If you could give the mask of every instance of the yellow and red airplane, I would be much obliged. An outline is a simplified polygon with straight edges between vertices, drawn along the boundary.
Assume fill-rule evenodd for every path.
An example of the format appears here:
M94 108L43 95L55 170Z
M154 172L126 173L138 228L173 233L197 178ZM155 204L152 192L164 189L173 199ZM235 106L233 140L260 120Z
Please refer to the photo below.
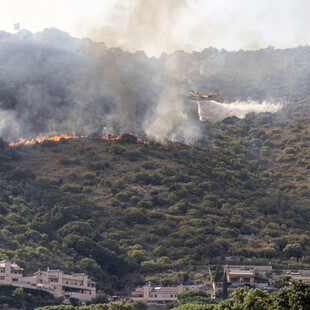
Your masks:
M192 100L199 101L207 100L210 101L216 101L219 94L219 90L218 89L212 92L208 95L198 92L191 90L189 95L188 98Z

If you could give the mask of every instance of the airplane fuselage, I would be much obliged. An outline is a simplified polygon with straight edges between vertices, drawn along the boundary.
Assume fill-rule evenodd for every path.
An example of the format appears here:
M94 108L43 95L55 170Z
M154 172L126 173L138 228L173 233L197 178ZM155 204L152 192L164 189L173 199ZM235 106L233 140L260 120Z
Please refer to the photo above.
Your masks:
M219 93L219 90L217 89L209 94L199 93L201 92L196 92L192 90L191 89L189 96L187 97L191 100L200 101L205 101L203 100L210 101L216 101Z
M200 101L207 100L209 101L214 100L216 99L211 96L201 95L194 95L192 94L187 97L191 100Z

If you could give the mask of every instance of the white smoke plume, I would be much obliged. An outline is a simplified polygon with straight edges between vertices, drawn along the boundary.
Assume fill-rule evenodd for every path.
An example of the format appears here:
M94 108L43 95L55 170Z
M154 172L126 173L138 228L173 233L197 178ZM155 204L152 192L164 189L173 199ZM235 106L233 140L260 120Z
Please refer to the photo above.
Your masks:
M264 112L269 112L274 113L282 108L282 103L275 103L264 101L262 103L252 100L247 101L237 101L229 103L222 103L214 101L198 101L198 109L199 119L202 121L217 122L221 121L226 118L231 116L235 116L242 119L249 113L253 112L257 113Z
M184 93L181 89L171 83L168 84L162 97L159 101L155 109L153 109L151 114L144 123L146 135L152 139L159 141L183 141L186 143L191 143L201 135L200 128L189 116L184 106L184 99L183 101Z

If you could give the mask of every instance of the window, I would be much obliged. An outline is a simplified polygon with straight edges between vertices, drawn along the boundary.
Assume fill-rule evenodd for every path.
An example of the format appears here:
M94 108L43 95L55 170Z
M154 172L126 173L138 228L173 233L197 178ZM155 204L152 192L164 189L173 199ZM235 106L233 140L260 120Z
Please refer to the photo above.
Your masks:
M12 278L12 282L18 282L18 278Z
M249 282L250 280L250 278L243 278L244 283L245 282Z
M4 280L4 276L2 276L1 275L0 280Z

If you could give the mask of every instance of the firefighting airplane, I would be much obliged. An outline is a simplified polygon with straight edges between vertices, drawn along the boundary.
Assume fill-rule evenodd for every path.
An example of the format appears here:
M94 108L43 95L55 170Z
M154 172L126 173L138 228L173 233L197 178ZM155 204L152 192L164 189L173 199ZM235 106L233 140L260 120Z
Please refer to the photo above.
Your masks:
M219 90L218 89L212 92L208 95L198 92L191 90L189 95L188 98L192 100L199 101L207 100L210 101L216 101L219 94Z

